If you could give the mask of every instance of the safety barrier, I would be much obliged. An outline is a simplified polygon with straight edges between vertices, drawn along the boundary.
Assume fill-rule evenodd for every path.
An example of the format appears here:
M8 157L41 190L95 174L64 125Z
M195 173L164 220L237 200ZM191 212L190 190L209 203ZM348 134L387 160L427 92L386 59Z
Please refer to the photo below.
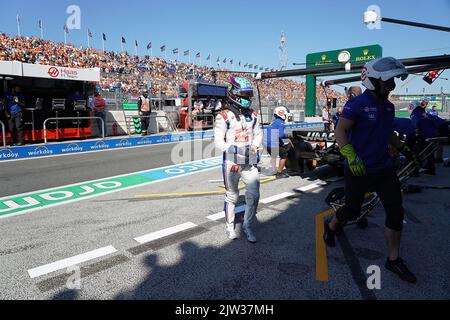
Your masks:
M1 120L0 123L2 127L2 132L3 146L6 147L6 132L4 123Z
M43 125L44 135L44 143L47 144L47 130L46 125L48 121L52 120L56 120L57 124L59 120L79 120L96 119L100 119L102 122L102 139L106 138L105 137L105 121L100 117L59 117L57 118L48 118L44 121ZM56 130L59 130L57 126Z
M125 121L128 135L131 135L130 124L131 123L133 123L134 119L141 119L145 118L154 119L161 118L166 119L169 125L172 129L172 132L174 132L178 133L178 130L172 119L166 116L158 116L152 115L148 116L128 115L125 116ZM159 129L159 124L158 127Z

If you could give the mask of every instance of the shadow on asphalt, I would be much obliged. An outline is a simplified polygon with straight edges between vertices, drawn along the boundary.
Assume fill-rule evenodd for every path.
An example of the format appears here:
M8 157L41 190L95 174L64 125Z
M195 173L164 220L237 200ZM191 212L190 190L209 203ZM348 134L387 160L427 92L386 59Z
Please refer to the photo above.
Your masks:
M278 205L282 202L267 206L265 210L282 213L264 223L258 215L253 228L259 241L256 245L248 243L242 234L238 240L228 242L220 247L200 246L192 240L169 244L159 250L144 253L139 256L146 269L145 279L135 287L114 297L118 300L235 300L244 299L261 300L360 299L375 300L378 293L367 289L366 282L368 276L361 264L361 259L381 265L386 256L383 234L384 225L384 212L382 208L377 208L376 217L369 217L369 228L361 230L354 226L346 228L344 233L338 240L337 247L328 251L328 265L334 276L327 282L316 282L316 262L315 215L328 209L324 199L333 188L340 186L339 183L333 183L317 192L301 194L297 197L291 198L287 209L279 209ZM391 297L389 292L383 292L382 297L403 299L403 294L408 297L415 295L418 300L427 296L422 296L419 287L404 283L395 276L389 276L382 280L390 283L386 287L393 287L395 293ZM175 264L170 264L165 257L164 248L176 245L180 256ZM435 297L440 292L437 298L450 299L450 287L448 279L439 284L444 287L431 294ZM77 299L77 292L65 291L53 297L56 299ZM216 226L217 236L225 238L224 224L222 219ZM414 247L410 236L404 246ZM446 239L441 239L443 243L434 243L438 247L445 244ZM409 264L413 271L417 268L417 264ZM315 172L311 179L319 178ZM306 196L308 200L308 206L303 201ZM433 253L420 252L425 255Z
M240 299L286 299L290 300L323 298L328 299L360 299L358 289L351 284L354 288L348 291L317 282L315 278L315 230L314 217L319 212L328 209L323 201L329 190L329 187L316 194L302 194L292 199L288 208L281 211L275 205L265 208L282 214L265 222L256 221L253 227L259 240L257 244L248 243L242 234L239 239L228 243L220 248L210 246L202 247L192 241L186 241L178 244L179 257L175 265L166 265L163 253L157 251L143 255L142 261L147 269L148 275L137 287L130 291L119 294L114 298L120 300L209 299L233 300ZM306 211L302 206L302 198L306 196L313 198L314 210ZM367 254L368 249L362 247L361 254ZM237 215L237 221L242 223L242 215ZM320 178L315 171L311 179ZM218 230L221 237L220 229L224 228L222 220ZM362 298L373 299L369 294ZM365 284L365 278L360 280Z

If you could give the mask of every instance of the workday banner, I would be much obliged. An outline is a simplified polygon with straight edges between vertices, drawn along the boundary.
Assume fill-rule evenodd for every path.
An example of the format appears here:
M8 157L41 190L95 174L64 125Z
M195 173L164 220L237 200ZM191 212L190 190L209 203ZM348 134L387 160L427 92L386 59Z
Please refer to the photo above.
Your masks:
M94 140L45 144L47 145L34 145L18 147L0 147L0 161L36 158L50 156L79 153L118 149L168 143L195 140L212 139L215 133L210 129L209 131L203 131L149 136L139 137L125 137L101 140ZM322 123L302 123L286 126L287 129L293 129L322 126Z

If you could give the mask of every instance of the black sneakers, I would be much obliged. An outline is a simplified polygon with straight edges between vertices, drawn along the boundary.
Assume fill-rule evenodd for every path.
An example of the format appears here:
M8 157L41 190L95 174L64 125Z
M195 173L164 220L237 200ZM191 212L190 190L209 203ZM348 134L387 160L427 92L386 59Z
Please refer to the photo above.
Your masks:
M400 257L393 261L390 261L388 257L385 267L387 270L391 271L396 274L403 280L411 283L415 283L417 282L417 278L415 276L408 268L403 261Z
M336 232L330 229L329 224L330 221L327 218L324 222L324 232L323 239L327 246L331 247L335 247L335 236Z

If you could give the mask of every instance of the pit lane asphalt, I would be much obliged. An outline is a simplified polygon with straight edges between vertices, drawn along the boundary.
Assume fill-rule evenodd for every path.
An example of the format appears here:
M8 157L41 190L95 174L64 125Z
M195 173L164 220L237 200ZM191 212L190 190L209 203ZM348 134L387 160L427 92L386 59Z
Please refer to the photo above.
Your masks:
M0 164L0 197L18 194L76 183L156 168L172 165L171 152L176 144L168 143L169 144L154 145L116 150L111 150L96 152L65 155L60 157L48 157L15 161L8 161ZM201 143L201 148L211 143L210 138L195 143ZM181 146L189 146L193 149L193 142L182 142Z
M223 195L138 199L135 195L197 191L221 190L221 183L208 181L221 179L221 173L218 169L172 180L127 190L57 207L36 211L32 213L0 220L0 286L0 299L257 299L450 299L450 285L448 273L450 265L450 238L448 234L450 227L448 190L425 190L419 194L404 195L404 203L407 214L402 246L402 256L420 280L414 285L403 282L383 269L386 249L383 236L384 212L380 205L373 212L368 229L346 228L344 237L338 239L337 248L327 249L328 281L316 281L316 255L315 216L328 209L323 200L328 192L343 184L337 181L305 192L296 192L292 190L314 183L314 179L295 177L266 183L261 186L261 200L286 192L296 194L261 206L254 229L259 242L253 246L242 238L231 242L225 238L223 220L211 221L206 216L223 211ZM72 273L61 270L32 279L28 273L30 269L107 246L114 246L116 253L80 264L82 277L81 290L69 290L65 284ZM181 224L193 222L197 227L141 245L134 238ZM450 181L450 169L437 165L437 177L421 177L410 181L418 184L445 185ZM365 284L367 266L378 265L381 270L381 290L368 290ZM448 146L445 150L446 157L450 155Z

